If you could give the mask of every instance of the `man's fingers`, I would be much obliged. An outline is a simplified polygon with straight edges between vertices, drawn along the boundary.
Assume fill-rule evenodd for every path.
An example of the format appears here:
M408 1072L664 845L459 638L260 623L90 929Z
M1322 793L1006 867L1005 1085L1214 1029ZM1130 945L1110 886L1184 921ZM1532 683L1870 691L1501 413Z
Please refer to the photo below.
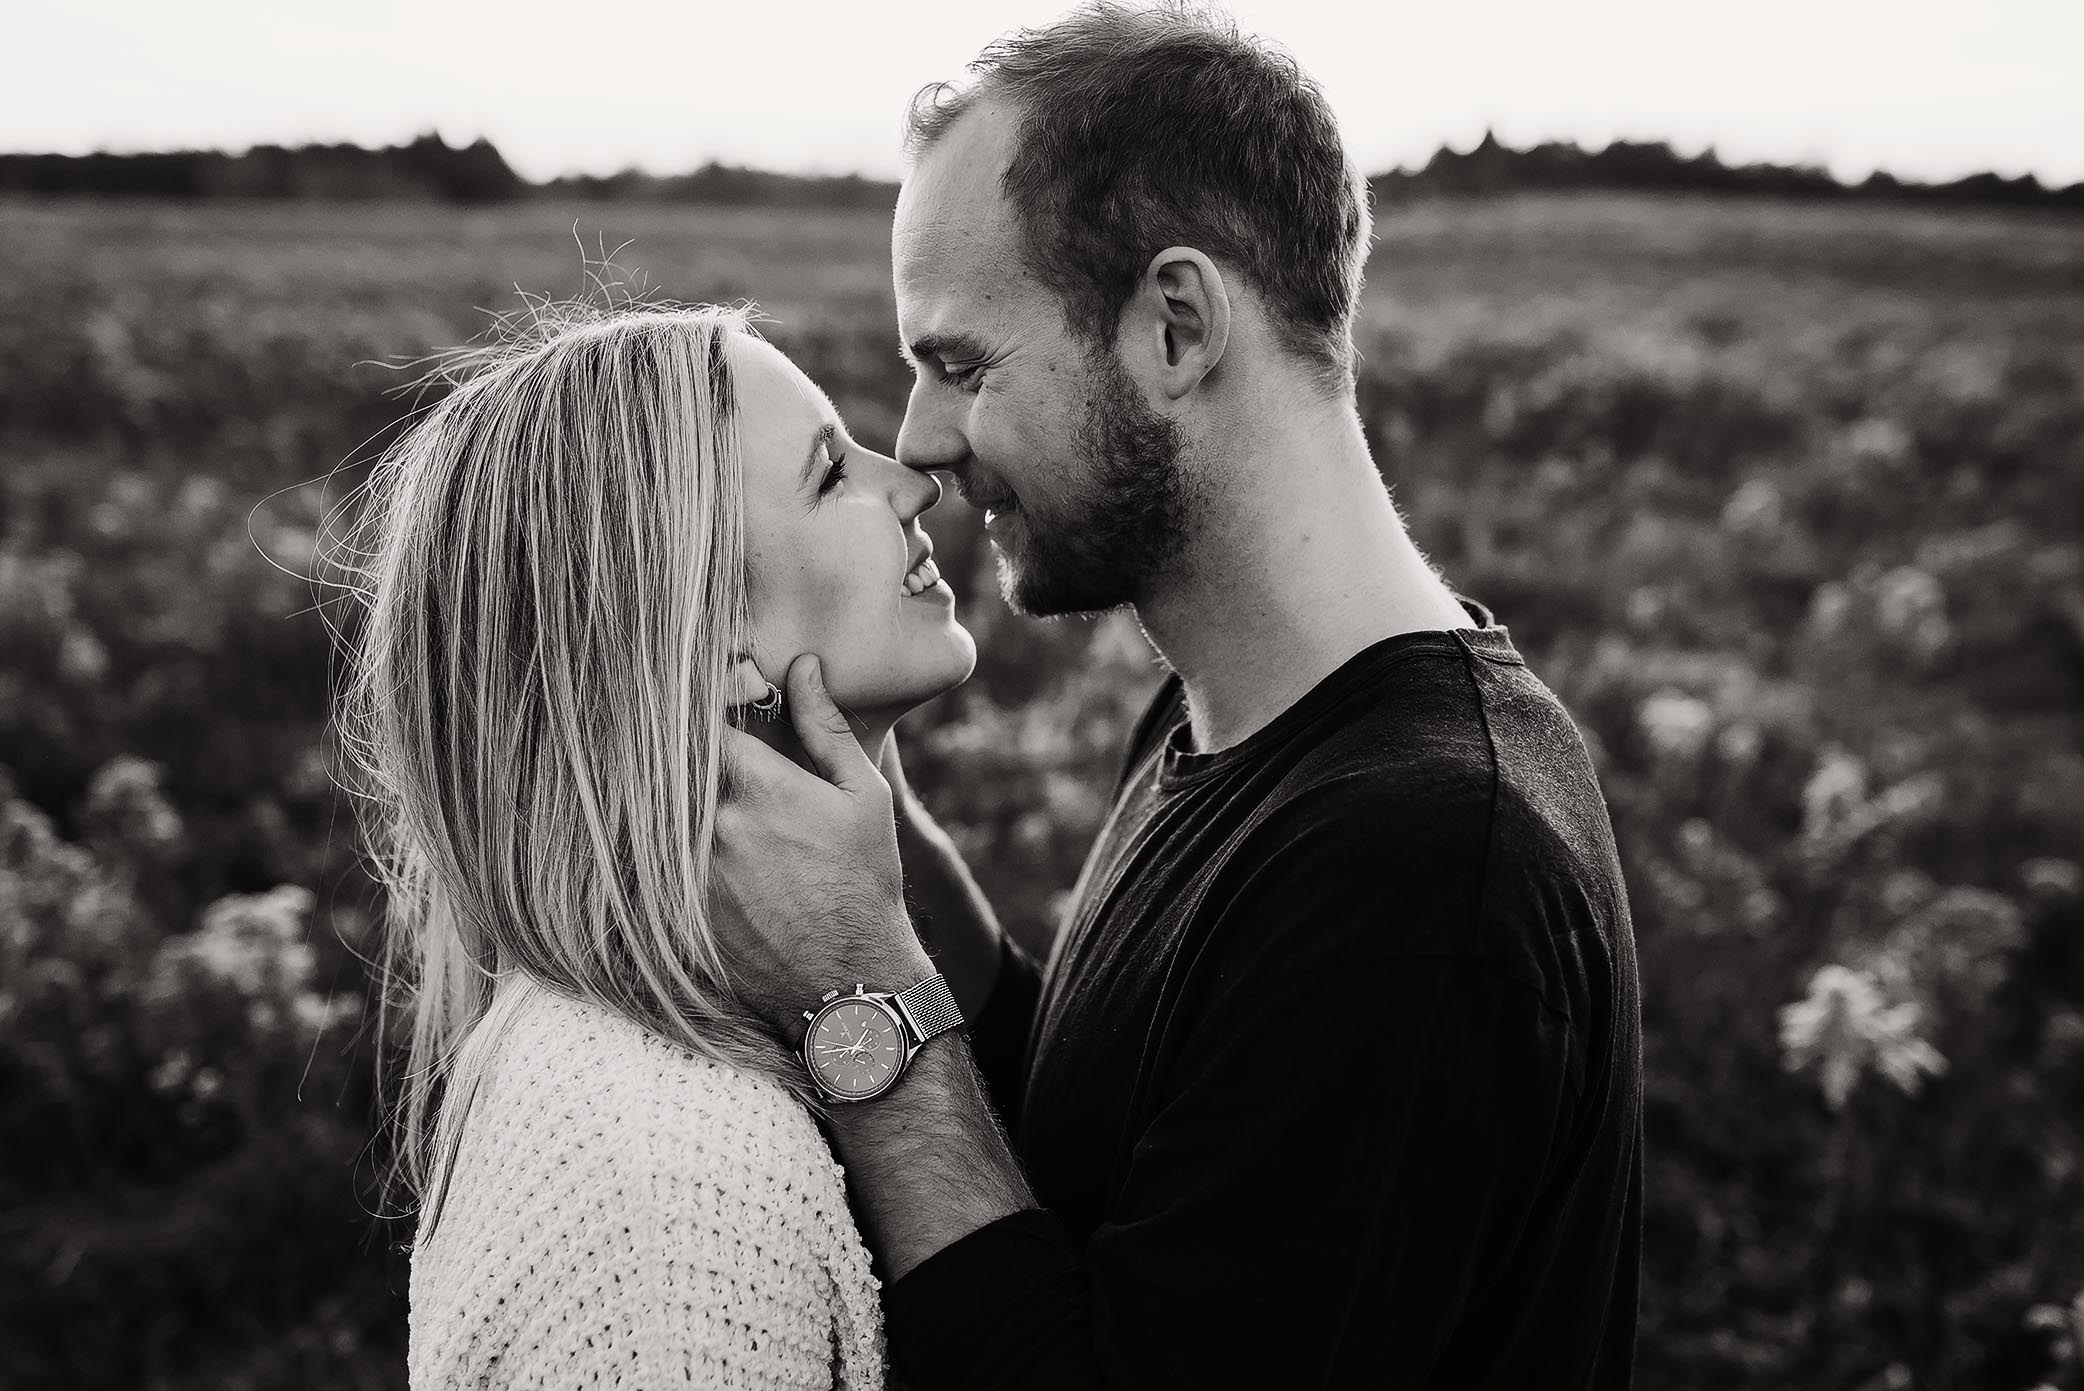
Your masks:
M845 717L832 700L823 683L821 664L815 654L801 654L791 665L788 675L790 716L800 740L818 772L830 782L850 792L859 791L876 773Z
M786 788L788 778L809 778L809 774L798 768L785 756L753 736L727 724L722 731L722 764L724 797L728 800L753 801L780 795Z

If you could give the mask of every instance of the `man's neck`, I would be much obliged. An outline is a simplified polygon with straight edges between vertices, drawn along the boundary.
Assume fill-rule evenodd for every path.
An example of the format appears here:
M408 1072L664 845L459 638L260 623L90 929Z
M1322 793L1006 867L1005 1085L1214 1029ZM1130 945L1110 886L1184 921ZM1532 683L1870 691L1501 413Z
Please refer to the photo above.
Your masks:
M1184 682L1195 749L1210 752L1233 746L1270 722L1358 652L1398 633L1471 626L1468 617L1410 540L1373 465L1352 410L1327 403L1320 412L1289 415L1239 440L1220 470L1221 485L1204 488L1187 551L1136 611L1147 637Z

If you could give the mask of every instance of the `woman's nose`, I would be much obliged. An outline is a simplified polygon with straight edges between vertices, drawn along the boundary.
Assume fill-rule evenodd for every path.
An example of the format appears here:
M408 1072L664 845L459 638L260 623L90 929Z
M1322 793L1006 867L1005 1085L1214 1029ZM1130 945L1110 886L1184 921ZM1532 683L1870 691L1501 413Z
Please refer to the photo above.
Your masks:
M943 487L938 477L929 473L913 471L893 462L893 504L902 521L908 524L938 504L942 497Z

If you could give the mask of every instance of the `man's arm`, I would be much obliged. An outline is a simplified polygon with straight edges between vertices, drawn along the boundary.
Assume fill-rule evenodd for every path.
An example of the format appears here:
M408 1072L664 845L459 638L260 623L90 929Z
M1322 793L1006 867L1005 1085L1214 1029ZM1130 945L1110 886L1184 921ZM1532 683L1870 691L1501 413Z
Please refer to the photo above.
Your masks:
M935 1253L1000 1218L1036 1206L1027 1181L995 1119L964 1041L951 1034L926 1044L896 1088L870 1103L831 1105L828 1126L869 1239L889 1281L898 1279Z
M975 1062L985 1081L997 1113L1010 1125L1016 1119L1024 1088L1027 1045L1040 992L1041 968L1006 935L951 838L911 792L893 734L887 741L877 767L891 786L896 816L897 839L914 927L936 966L946 978L964 1016Z
M855 982L898 993L938 973L906 913L892 789L860 745L825 688L817 658L805 654L788 670L791 716L817 777L740 731L725 730L726 797L717 812L710 919L729 964L736 995L787 1044L801 1039L803 1014L827 991ZM843 1161L855 1156L875 1177L853 1190L888 1278L897 1278L931 1253L1033 1203L977 1077L964 1039L946 1035L929 1043L896 1088L872 1102L831 1106L832 1127Z
M1139 1132L1116 1208L1080 1248L1044 1213L1013 1213L941 1247L885 1289L892 1360L919 1391L966 1387L1454 1385L1454 1329L1505 1259L1541 1188L1572 1094L1566 1080L1567 1027L1525 987L1463 961L1356 961L1243 990L1218 1001L1196 1022L1153 1120ZM838 1136L851 1188L894 1204L928 1200L869 1136Z

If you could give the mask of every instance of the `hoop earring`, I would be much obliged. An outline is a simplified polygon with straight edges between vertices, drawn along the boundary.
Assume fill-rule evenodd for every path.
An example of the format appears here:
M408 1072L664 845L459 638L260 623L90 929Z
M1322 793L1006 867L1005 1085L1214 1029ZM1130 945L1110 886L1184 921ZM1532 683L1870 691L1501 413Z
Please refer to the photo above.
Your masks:
M759 699L748 703L746 707L756 718L765 721L771 721L777 718L781 711L784 699L782 690L770 681L767 685L767 692Z

